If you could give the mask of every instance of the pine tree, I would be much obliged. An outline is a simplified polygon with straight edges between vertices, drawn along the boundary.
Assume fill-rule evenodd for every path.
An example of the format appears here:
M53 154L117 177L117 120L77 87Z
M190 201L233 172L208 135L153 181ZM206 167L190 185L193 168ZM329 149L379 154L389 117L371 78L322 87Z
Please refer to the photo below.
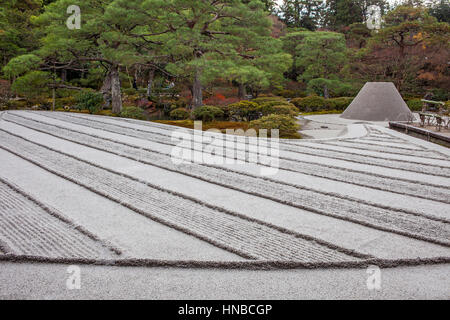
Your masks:
M355 23L362 23L366 21L368 17L368 8L374 5L380 7L382 15L384 14L388 8L388 4L386 0L326 0L326 7L324 17L324 26L332 30L340 30Z
M1 55L0 67L6 65L9 60L17 56L28 52L37 48L36 36L30 20L32 16L38 14L42 7L41 1L37 0L22 1L14 0L3 0L0 9L0 57Z
M163 44L163 53L171 58L165 70L178 76L179 80L184 80L190 83L192 94L192 104L194 108L203 105L203 84L213 79L230 73L232 69L242 64L245 59L254 60L257 55L257 46L251 48L245 48L249 38L258 39L269 37L271 24L262 2L257 0L246 3L240 0L215 1L211 0L175 0L169 1L149 0L144 3L147 15L167 26L167 31L160 35L146 38Z
M279 13L283 22L287 24L289 27L296 28L304 28L312 31L316 29L319 25L323 14L324 4L323 0L284 0L280 7Z

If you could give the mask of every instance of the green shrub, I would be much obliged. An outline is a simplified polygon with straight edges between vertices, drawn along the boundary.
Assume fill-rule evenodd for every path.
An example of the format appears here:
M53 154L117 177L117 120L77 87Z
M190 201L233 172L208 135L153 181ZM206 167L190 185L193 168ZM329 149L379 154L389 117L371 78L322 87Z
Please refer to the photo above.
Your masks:
M189 118L190 117L190 113L187 109L183 108L179 108L172 110L170 113L170 118L176 120L185 120Z
M418 98L414 98L412 99L411 99L406 102L410 110L417 112L422 111L423 105L422 99Z
M309 96L305 98L301 98L293 99L291 102L298 108L300 112L314 112L324 110L327 108L326 105L326 99L323 98L318 96Z
M350 84L342 82L338 80L331 80L322 78L318 78L309 81L307 88L308 93L312 94L323 95L325 86L327 87L329 94L333 97L339 97L354 94L354 88Z
M35 98L40 96L47 95L50 91L48 86L52 82L50 73L41 71L32 71L16 79L12 85L11 90L15 93L26 98L27 100L31 100Z
M285 98L278 96L274 96L276 97L261 97L253 99L250 101L258 104L273 103L275 102L280 105L284 103L287 103L287 101Z
M211 106L203 106L195 109L192 114L195 120L201 120L205 122L208 122L223 118L224 116L224 111L221 109L217 107Z
M279 99L281 100L277 100L262 102L257 103L262 107L266 107L280 105L292 105L288 101L283 99L284 100Z
M9 109L13 109L11 110L18 109L24 109L28 107L28 103L26 101L22 100L10 100L6 103L6 107Z
M130 96L138 95L139 94L138 90L137 90L133 88L125 88L127 89L123 89L122 92L127 95Z
M63 108L67 106L71 107L77 104L75 97L63 97L65 98L60 98L56 99L56 107L59 108Z
M450 98L450 94L449 91L441 88L437 88L432 90L433 96L432 100L435 101L446 101Z
M300 129L300 127L294 118L284 115L269 115L263 117L260 119L250 122L250 127L254 128L258 130L263 129L271 130L274 129L278 129L280 133L280 137L289 138L301 138L298 132ZM268 133L270 134L270 130Z
M244 100L237 103L231 104L223 108L224 112L226 118L235 121L249 121L259 119L263 114L262 108L257 102Z
M123 118L128 118L142 120L146 120L144 112L141 108L133 106L128 106L130 107L124 107L122 111L119 116Z
M97 112L101 110L102 108L103 99L103 95L100 93L93 91L87 90L83 90L75 97L76 105L79 110L87 110L92 114Z
M273 110L272 114L283 115L294 117L298 116L298 109L293 105L279 105L281 106L276 106L272 107L273 109Z
M181 108L176 104L171 104L169 108L170 112L172 111Z
M351 104L354 99L355 98L349 97L341 97L339 98L334 98L326 100L325 99L326 103L327 110L344 110Z
M274 105L270 104L262 106L262 112L263 116L269 115L272 114L282 114L291 116L295 116L294 117L298 115L298 110L295 106L295 105L288 103L280 105Z
M289 90L284 89L280 90L275 90L274 93L275 94L284 98L291 98L289 99L301 97L306 97L306 93L304 91L300 90Z

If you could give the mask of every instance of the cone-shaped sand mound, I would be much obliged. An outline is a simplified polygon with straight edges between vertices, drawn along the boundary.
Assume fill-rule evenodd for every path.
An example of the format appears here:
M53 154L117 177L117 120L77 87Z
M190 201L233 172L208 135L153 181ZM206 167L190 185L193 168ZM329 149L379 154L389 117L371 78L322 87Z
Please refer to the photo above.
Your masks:
M341 117L346 119L372 121L406 121L410 119L412 115L410 110L393 83L387 82L367 82L354 100L344 112Z

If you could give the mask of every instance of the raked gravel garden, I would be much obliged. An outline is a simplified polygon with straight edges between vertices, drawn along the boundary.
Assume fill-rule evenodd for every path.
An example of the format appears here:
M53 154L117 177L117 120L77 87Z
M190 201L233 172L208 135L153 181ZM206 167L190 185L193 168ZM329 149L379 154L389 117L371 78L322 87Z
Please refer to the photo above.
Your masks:
M7 111L0 114L0 298L219 298L291 299L308 298L449 298L450 276L450 150L370 123L347 124L347 133L339 137L313 140L280 140L279 170L274 176L259 175L260 163L244 166L195 163L174 164L170 155L176 143L170 138L175 127L152 122L60 112ZM70 264L80 266L83 276L83 288L75 292L66 289L67 268ZM366 268L372 264L382 269L383 289L373 292L366 288ZM192 129L180 129L191 136Z

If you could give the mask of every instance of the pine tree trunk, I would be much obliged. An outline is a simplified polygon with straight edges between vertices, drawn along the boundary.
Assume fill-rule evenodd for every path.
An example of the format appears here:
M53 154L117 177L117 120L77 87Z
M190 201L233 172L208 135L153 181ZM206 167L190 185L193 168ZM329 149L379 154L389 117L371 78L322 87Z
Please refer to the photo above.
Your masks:
M61 80L64 82L68 81L67 80L67 70L65 69L64 68L61 72Z
M324 97L325 99L329 99L330 98L329 93L328 87L325 85L324 88Z
M107 107L111 106L111 73L112 72L108 71L103 82L102 89L101 87L101 92L102 92L105 105Z
M155 69L151 69L149 73L149 77L147 85L147 97L149 97L150 98L152 94L153 80L154 82Z
M203 106L203 98L202 85L200 80L201 74L200 70L198 69L197 69L195 77L193 84L192 91L193 98L192 103L193 109Z
M238 96L239 100L245 100L247 94L245 85L241 83L239 83Z
M121 113L122 109L121 85L120 81L119 72L118 66L113 66L112 65L110 74L111 78L111 93L112 111L115 115Z
M56 108L56 91L55 86L52 90L52 111L54 112Z

